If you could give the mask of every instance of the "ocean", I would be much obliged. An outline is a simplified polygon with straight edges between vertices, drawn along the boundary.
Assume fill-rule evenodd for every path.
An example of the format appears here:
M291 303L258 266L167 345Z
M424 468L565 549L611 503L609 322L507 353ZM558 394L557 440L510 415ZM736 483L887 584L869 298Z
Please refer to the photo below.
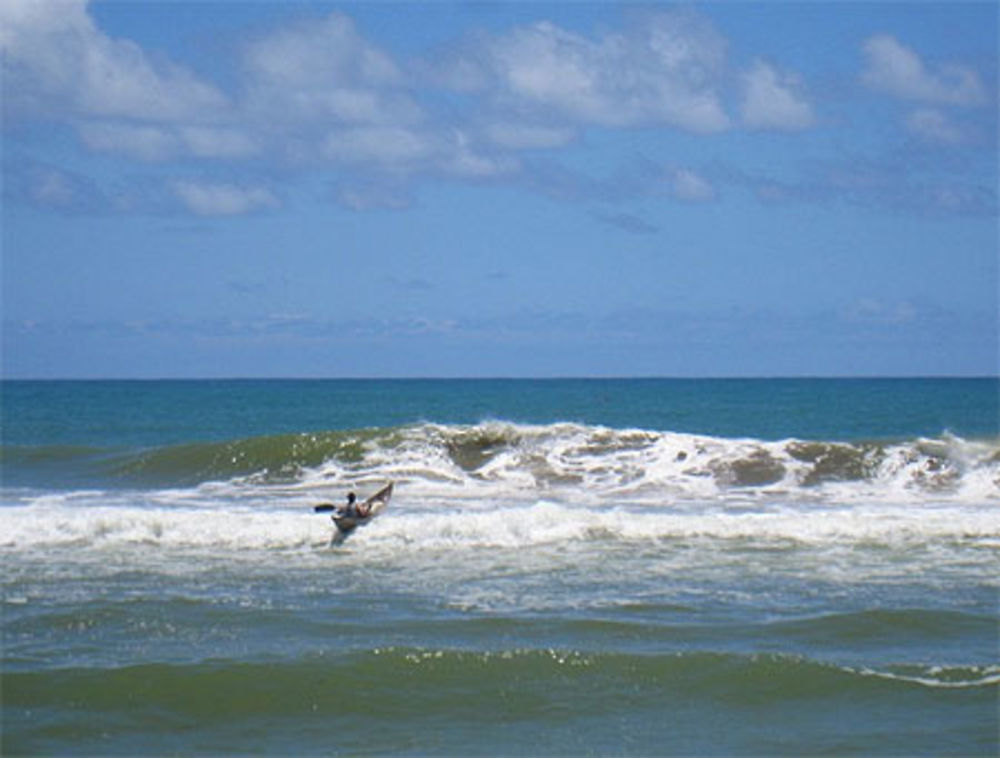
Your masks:
M117 754L724 755L827 754L996 756L998 749L1000 534L1000 383L987 379L95 381L2 383L2 754ZM369 494L391 480L396 490L386 511L335 546L331 521L313 506Z

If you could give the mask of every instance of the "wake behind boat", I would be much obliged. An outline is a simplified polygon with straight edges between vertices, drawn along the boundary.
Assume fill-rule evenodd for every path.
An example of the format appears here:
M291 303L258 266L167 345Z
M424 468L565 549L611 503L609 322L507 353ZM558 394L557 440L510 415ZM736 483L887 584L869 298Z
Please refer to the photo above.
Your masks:
M358 527L367 524L383 511L387 506L391 498L394 484L390 482L362 503L357 505L352 503L344 507L338 507L328 503L318 505L313 509L317 512L326 512L335 511L331 518L337 530L331 544L339 544Z

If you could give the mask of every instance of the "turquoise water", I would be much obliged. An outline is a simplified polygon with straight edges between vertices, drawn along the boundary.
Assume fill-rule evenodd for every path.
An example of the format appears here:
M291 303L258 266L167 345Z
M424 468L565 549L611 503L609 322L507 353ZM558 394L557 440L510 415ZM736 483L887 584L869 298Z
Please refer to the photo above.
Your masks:
M997 754L1000 454L996 379L928 380L707 380L75 382L6 382L2 385L3 753L136 754L184 752L499 754ZM331 547L332 525L312 505L374 490L391 479L397 487L388 511L338 547Z
M49 445L92 444L111 446L158 445L314 431L398 426L426 421L466 425L492 419L539 424L568 421L607 426L766 439L793 437L826 440L936 436L947 430L962 437L995 437L1000 416L997 382L992 379L702 379L580 380L377 380L4 382L2 393L5 444Z

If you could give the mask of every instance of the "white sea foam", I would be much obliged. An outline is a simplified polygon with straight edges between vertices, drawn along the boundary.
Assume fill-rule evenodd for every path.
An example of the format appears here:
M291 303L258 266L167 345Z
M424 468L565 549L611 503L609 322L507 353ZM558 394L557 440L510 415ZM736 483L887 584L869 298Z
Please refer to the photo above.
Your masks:
M920 674L911 674L869 669L862 669L855 671L860 675L905 682L935 689L965 689L994 686L1000 683L1000 667L994 666L955 668L936 667L928 668Z
M390 511L350 539L373 549L453 549L583 543L714 540L825 546L856 545L921 548L930 553L954 545L995 553L1000 540L1000 453L995 443L967 441L953 437L888 444L847 445L842 443L734 439L566 424L538 426L491 422L471 426L419 425L381 434L369 434L356 456L333 459L277 482L250 476L167 489L44 491L21 490L5 493L0 546L12 550L68 546L92 548L143 546L231 551L310 548L328 541L333 529L327 518L311 512L315 502L340 500L349 488L364 493L391 479L398 483Z
M590 505L551 499L527 503L511 499L440 498L401 486L388 512L351 539L386 548L412 546L431 548L515 547L573 542L627 542L661 540L740 540L766 543L787 542L805 545L857 544L900 547L951 542L993 551L1000 542L1000 523L992 506L946 503L821 506L807 503L707 501L681 504L638 502L627 505ZM285 488L256 490L251 497L231 490L223 496L216 488L199 488L186 492L135 492L44 494L30 504L4 509L0 546L7 548L134 545L222 549L292 549L320 544L333 533L327 517L312 512L313 499Z
M930 500L938 501L1000 504L1000 449L995 442L970 442L946 435L938 440L863 444L718 438L696 435L613 429L565 423L537 426L491 422L468 427L427 424L401 429L390 441L377 437L366 442L363 459L349 462L333 459L304 473L301 482L303 489L372 484L388 479L402 481L415 496L484 500L556 498L587 505L624 502L640 503L785 500L834 504L882 502L921 504Z

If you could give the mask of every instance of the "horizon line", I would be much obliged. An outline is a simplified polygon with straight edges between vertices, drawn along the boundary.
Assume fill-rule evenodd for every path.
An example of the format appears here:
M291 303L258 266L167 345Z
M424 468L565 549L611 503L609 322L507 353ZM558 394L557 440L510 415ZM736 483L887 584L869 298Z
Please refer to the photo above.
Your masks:
M608 381L653 380L688 381L723 380L908 380L931 379L1000 379L998 374L750 374L746 375L726 374L684 375L649 374L625 375L492 375L440 376L425 375L407 376L381 376L375 375L353 376L282 375L242 376L69 376L46 377L42 376L0 377L0 382L177 382L227 381L232 382L275 381Z

